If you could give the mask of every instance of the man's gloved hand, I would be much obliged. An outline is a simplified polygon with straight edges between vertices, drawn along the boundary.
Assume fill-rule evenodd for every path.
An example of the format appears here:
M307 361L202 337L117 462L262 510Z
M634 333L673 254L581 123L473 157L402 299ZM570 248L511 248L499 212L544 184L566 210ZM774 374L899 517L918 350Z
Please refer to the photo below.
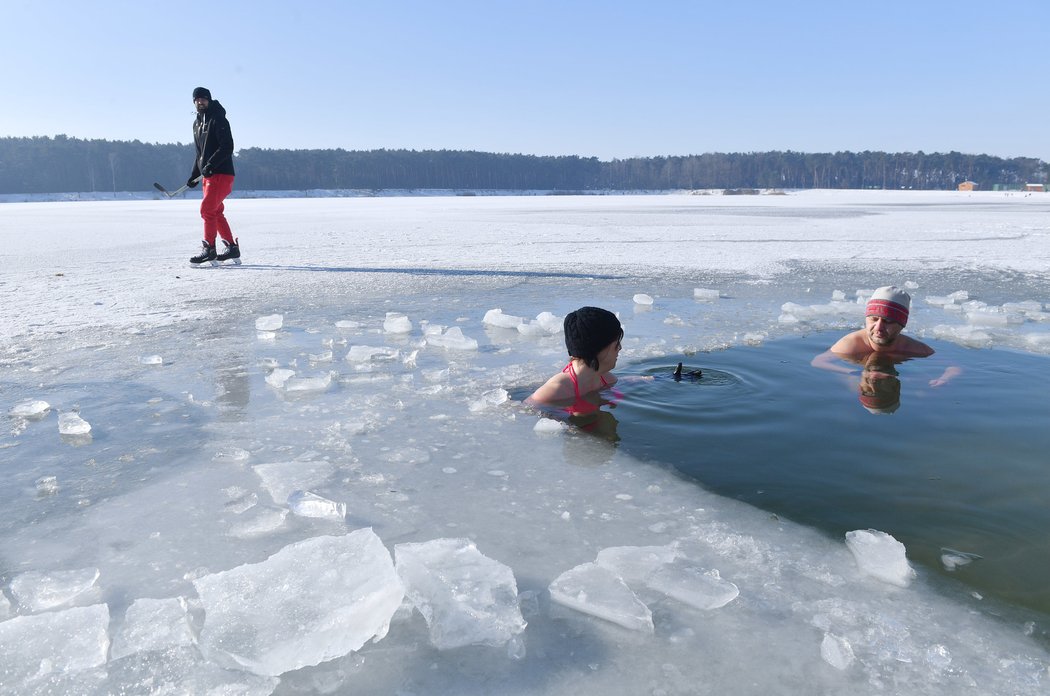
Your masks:
M189 188L195 188L198 183L200 181L196 178L191 177L191 178L187 180L186 185Z
M211 177L214 173L214 168L212 164L208 163L202 168L201 172L203 177Z

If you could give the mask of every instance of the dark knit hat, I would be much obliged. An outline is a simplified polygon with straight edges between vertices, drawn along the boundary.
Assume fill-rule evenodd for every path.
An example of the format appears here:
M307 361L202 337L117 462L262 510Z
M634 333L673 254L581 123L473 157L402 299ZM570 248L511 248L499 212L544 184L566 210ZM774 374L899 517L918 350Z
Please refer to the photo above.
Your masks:
M200 98L204 98L210 101L212 100L211 93L207 88L201 87L196 87L193 91L193 100Z
M623 338L623 328L615 315L607 310L588 306L567 314L564 320L565 341L569 355L582 360L594 369L598 369L598 353L613 342Z

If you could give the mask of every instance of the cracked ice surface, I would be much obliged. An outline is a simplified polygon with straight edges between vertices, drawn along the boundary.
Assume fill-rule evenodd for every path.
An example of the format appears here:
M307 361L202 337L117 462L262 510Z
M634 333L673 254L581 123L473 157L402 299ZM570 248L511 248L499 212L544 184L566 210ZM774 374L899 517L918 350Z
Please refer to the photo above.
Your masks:
M0 205L1 254L18 255L1 276L0 361L4 372L0 538L0 691L108 693L145 691L267 693L576 694L694 693L697 685L724 693L1045 693L1050 681L1046 618L984 601L919 569L906 588L871 579L846 543L716 495L575 428L547 427L517 399L565 364L556 318L584 304L610 307L625 323L624 360L723 348L857 325L864 291L895 281L914 295L910 334L967 345L1050 354L1048 204L1032 198L879 192L807 192L742 201L689 196L230 201L231 221L243 227L244 267L200 271L183 267L200 218L192 201ZM498 583L472 563L439 568L471 586L500 587L500 608L512 614L511 579L524 622L521 651L482 644L437 651L426 620L403 603L390 555L395 547L467 539L501 570ZM86 570L93 576L64 584L64 603L49 609L20 601L27 578ZM288 513L309 494L338 505L339 515L314 517ZM90 437L59 435L59 415L82 412L91 422ZM632 632L596 616L595 606L612 616L633 616L642 630ZM353 590L374 583L376 607L353 603ZM113 261L117 243L140 261ZM61 482L42 496L37 480ZM390 247L413 229L413 244Z

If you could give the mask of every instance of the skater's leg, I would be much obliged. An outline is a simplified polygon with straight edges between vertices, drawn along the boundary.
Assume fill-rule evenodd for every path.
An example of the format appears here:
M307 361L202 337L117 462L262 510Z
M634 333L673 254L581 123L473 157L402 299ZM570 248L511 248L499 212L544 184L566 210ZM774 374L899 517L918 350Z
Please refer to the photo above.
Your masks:
M201 215L204 221L204 229L205 241L214 244L217 235L229 243L234 241L231 229L224 215L224 200L232 191L234 179L232 175L217 174L204 179Z
M226 174L214 174L204 179L204 197L201 202L201 215L204 219L204 227L205 241L215 245L215 237L219 236L228 241L233 241L233 234L227 221L225 213L226 209L225 199L233 189L233 176Z

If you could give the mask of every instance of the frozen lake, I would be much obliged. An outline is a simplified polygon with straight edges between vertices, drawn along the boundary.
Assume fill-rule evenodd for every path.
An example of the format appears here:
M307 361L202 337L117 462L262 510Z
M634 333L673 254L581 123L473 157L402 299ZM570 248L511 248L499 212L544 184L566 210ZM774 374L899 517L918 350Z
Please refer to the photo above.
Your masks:
M864 292L891 283L912 288L911 334L971 351L1002 347L1044 359L1050 352L1050 198L1024 194L812 191L782 196L496 197L232 200L227 211L245 256L240 268L190 269L185 261L198 246L197 203L188 200L0 204L4 273L0 280L0 406L8 417L1 436L0 645L4 689L25 693L68 691L295 693L886 693L1044 693L1050 683L1047 616L976 593L966 583L905 563L882 534L837 538L708 491L599 438L571 430L536 431L540 417L505 396L538 383L565 364L564 342L535 319L592 304L618 312L626 328L622 363L750 346L860 325ZM490 309L526 319L521 329L493 326Z

